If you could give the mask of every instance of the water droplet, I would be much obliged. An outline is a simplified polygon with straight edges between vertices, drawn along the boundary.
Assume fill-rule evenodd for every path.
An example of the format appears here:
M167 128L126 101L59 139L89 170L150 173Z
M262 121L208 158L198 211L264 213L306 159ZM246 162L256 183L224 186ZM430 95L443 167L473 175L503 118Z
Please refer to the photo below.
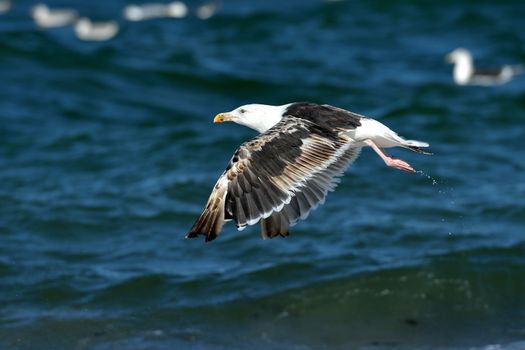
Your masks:
M425 177L429 180L431 180L433 186L439 184L437 180L431 176L420 170L419 170L415 172Z

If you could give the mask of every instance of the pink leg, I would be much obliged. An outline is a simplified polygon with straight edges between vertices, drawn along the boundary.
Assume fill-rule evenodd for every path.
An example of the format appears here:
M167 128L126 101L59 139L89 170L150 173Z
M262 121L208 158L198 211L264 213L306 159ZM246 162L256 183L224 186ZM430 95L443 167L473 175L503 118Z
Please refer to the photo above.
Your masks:
M404 161L400 159L394 158L389 156L379 147L372 141L372 140L368 139L363 142L365 143L373 149L383 160L387 166L402 170L409 172L415 172L415 171L409 164Z

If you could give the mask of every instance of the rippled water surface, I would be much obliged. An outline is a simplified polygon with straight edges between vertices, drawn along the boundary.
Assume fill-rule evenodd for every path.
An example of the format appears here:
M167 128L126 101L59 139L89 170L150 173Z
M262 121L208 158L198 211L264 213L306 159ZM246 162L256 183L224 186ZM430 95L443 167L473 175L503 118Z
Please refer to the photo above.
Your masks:
M52 1L49 6L74 8L95 19L119 19L122 31L110 42L79 42L71 28L37 29L28 14L33 1L14 1L11 12L0 15L0 349L17 349L517 349L525 349L525 75L497 88L455 87L443 55L459 46L470 48L481 66L525 62L525 2L417 1L406 3L384 1L265 1L223 0L215 16L205 21L195 17L128 23L120 17L125 1ZM373 152L366 148L325 204L293 228L289 239L260 240L258 226L239 232L230 223L213 243L183 238L202 208L213 185L238 145L255 133L235 124L212 125L213 115L249 102L280 104L304 100L332 104L379 119L402 135L431 143L433 157L395 149L391 153L408 161L420 172L412 175L387 168Z

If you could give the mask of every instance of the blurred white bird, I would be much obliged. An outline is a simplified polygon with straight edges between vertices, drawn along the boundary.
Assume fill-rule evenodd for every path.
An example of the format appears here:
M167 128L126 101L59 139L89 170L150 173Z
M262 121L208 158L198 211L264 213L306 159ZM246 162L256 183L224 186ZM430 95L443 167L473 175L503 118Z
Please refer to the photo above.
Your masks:
M70 9L55 9L51 10L47 5L43 4L38 4L33 6L31 10L31 14L37 25L43 28L59 27L69 25L73 23L77 19L78 15L77 11Z
M217 1L210 1L210 2L199 6L196 10L195 13L198 18L204 20L211 18L216 12L218 10L219 4Z
M188 8L187 7L183 2L179 1L175 1L166 5L166 13L168 17L177 18L182 18L186 16L188 12Z
M467 50L463 48L457 48L446 56L447 62L454 64L453 77L456 84L461 85L474 85L487 86L500 85L507 82L517 75L523 73L523 65L506 65L497 68L483 69L476 69L473 64L473 59L471 53Z
M168 4L156 3L152 3L140 5L129 5L125 7L123 12L124 16L127 20L134 21L139 21L152 19L159 18L171 17L176 18L180 18L185 17L188 11L186 6L183 2L179 1L175 1Z
M164 17L166 9L166 5L158 3L149 3L151 4L137 5L129 5L125 7L123 12L124 16L127 20L134 21L139 21L151 19Z
M75 25L74 29L76 34L79 39L89 41L103 41L108 40L112 38L118 33L119 27L118 23L116 21L92 22L89 18L83 17L78 19Z
M11 7L11 1L9 0L0 0L0 14L3 13L5 13L9 11Z

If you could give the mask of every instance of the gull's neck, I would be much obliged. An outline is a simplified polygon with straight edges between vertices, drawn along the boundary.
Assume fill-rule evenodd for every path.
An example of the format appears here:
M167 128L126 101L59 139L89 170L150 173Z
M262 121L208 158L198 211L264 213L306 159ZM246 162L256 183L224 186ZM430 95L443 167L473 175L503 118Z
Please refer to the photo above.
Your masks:
M467 84L470 80L474 72L472 56L468 55L459 55L456 57L453 74L454 74L454 79L456 83L462 85Z

